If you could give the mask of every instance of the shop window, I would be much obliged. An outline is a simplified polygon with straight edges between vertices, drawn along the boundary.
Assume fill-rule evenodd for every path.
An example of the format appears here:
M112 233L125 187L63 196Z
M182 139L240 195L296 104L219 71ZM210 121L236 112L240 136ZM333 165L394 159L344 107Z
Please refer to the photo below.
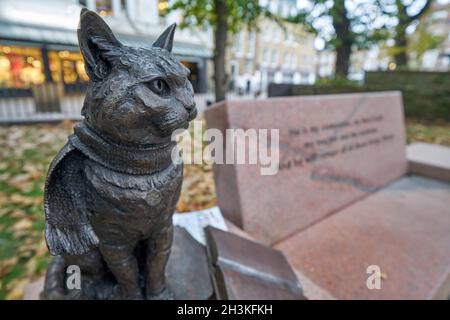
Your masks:
M53 82L58 82L62 81L66 84L72 84L89 81L89 79L84 68L84 62L82 56L79 52L73 52L64 50L62 51L49 51L49 66L52 76Z
M190 70L190 74L189 74L188 78L193 85L198 82L198 75L199 77L198 70L198 64L194 62L185 61L181 61L182 64Z
M33 85L37 84L41 84L45 82L44 64L43 63L41 48L35 48L0 45L0 87L5 88L28 88ZM63 82L66 84L72 84L85 82L89 80L84 67L84 62L81 53L68 51L48 51L49 63L49 68L53 82Z
M180 62L191 71L188 77L188 78L192 85L194 90L194 92L203 92L205 84L203 80L203 76L204 70L202 67L202 65L197 62L193 61L181 60Z
M45 78L43 70L43 62L40 49L36 48L27 48L21 47L0 45L0 87L13 88L28 88L34 84L39 84L44 82Z

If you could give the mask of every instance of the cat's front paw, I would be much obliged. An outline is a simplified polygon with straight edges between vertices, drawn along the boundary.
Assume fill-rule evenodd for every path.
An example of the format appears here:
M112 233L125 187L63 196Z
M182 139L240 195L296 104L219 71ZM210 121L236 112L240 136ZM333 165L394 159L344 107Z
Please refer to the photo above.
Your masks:
M141 291L137 291L123 292L123 290L119 289L121 292L121 300L144 300L144 296L142 292Z
M163 290L156 294L147 293L146 298L148 300L174 300L174 296L172 292L169 289L165 288Z
M124 300L144 300L144 298L142 294L138 293L134 294L123 295L122 298Z

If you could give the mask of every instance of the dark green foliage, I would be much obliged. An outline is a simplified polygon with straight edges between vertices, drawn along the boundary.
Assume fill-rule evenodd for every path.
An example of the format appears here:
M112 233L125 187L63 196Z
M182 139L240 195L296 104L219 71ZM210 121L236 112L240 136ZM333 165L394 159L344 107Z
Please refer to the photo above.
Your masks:
M398 90L402 91L405 108L406 117L422 119L433 121L438 120L443 120L450 121L450 73L446 72L418 72L399 71L395 72L370 72L366 73L365 87L374 90Z
M430 121L450 121L450 73L446 72L426 72L397 71L393 72L367 72L365 76L365 83L362 85L350 81L329 79L322 79L318 84L313 86L305 85L295 85L288 90L283 90L283 95L301 95L324 94L381 91L398 90L402 92L405 109L405 115L407 118Z
M183 15L183 19L180 25L181 28L192 26L206 27L208 25L215 29L217 24L217 17L215 9L216 3L218 1L210 0L176 0L171 5L166 12L181 10ZM225 0L228 9L227 16L227 23L231 34L236 33L245 27L256 27L257 18L264 15L273 18L270 12L260 5L258 0Z

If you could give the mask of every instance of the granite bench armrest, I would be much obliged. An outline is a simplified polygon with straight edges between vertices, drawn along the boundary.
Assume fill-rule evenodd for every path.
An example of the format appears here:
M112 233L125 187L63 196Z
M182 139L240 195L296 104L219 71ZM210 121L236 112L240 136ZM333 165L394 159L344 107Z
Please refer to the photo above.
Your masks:
M420 175L431 178L448 182L450 182L450 147L424 143L414 143L407 146L408 173L413 174Z

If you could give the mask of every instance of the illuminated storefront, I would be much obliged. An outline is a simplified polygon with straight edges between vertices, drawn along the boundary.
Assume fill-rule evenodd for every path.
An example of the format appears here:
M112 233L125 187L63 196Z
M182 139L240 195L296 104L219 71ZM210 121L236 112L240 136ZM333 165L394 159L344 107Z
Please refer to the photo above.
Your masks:
M13 46L6 46L0 45L0 87L5 88L27 88L34 84L39 84L45 82L45 76L43 70L43 64L41 50L34 48L28 48Z
M167 23L159 18L157 14L167 8L167 1L154 0L135 2L119 0L110 1L106 0L66 1L37 2L29 0L24 0L19 2L0 2L0 91L5 91L23 94L36 86L53 83L64 86L64 93L75 92L82 92L86 89L88 78L84 68L83 58L79 51L76 30L81 6L87 6L95 10L109 22L116 36L123 44L138 47L150 46L162 31ZM207 62L212 56L212 50L197 38L184 34L182 41L174 42L173 51L174 55L191 70L190 80L196 92L207 92ZM155 23L147 23L155 19Z
M51 73L53 81L57 82L61 81L65 84L72 84L84 82L88 82L88 77L84 68L84 63L83 58L80 52L75 52L64 50L62 51L49 51L48 55L49 57L49 66Z
M61 82L67 85L86 82L88 81L88 77L84 69L84 62L81 54L78 52L63 50L58 51L54 50L46 51L48 54L48 65L45 65L42 50L39 48L4 45L0 45L0 88L9 88L26 89L33 85L41 84L45 82ZM50 74L50 80L46 78L45 70L47 66Z
M83 90L89 80L84 68L84 63L83 58L77 47L73 46L63 50L53 50L51 45L47 48L48 44L43 43L39 48L37 44L31 44L34 46L27 46L27 42L22 46L16 42L14 45L0 43L0 89L28 89L32 86L50 82L57 83L63 83L66 91ZM205 73L206 63L200 59L191 58L187 59L183 56L178 56L181 62L190 69L191 73L189 78L196 92L203 92L206 88L206 77Z

